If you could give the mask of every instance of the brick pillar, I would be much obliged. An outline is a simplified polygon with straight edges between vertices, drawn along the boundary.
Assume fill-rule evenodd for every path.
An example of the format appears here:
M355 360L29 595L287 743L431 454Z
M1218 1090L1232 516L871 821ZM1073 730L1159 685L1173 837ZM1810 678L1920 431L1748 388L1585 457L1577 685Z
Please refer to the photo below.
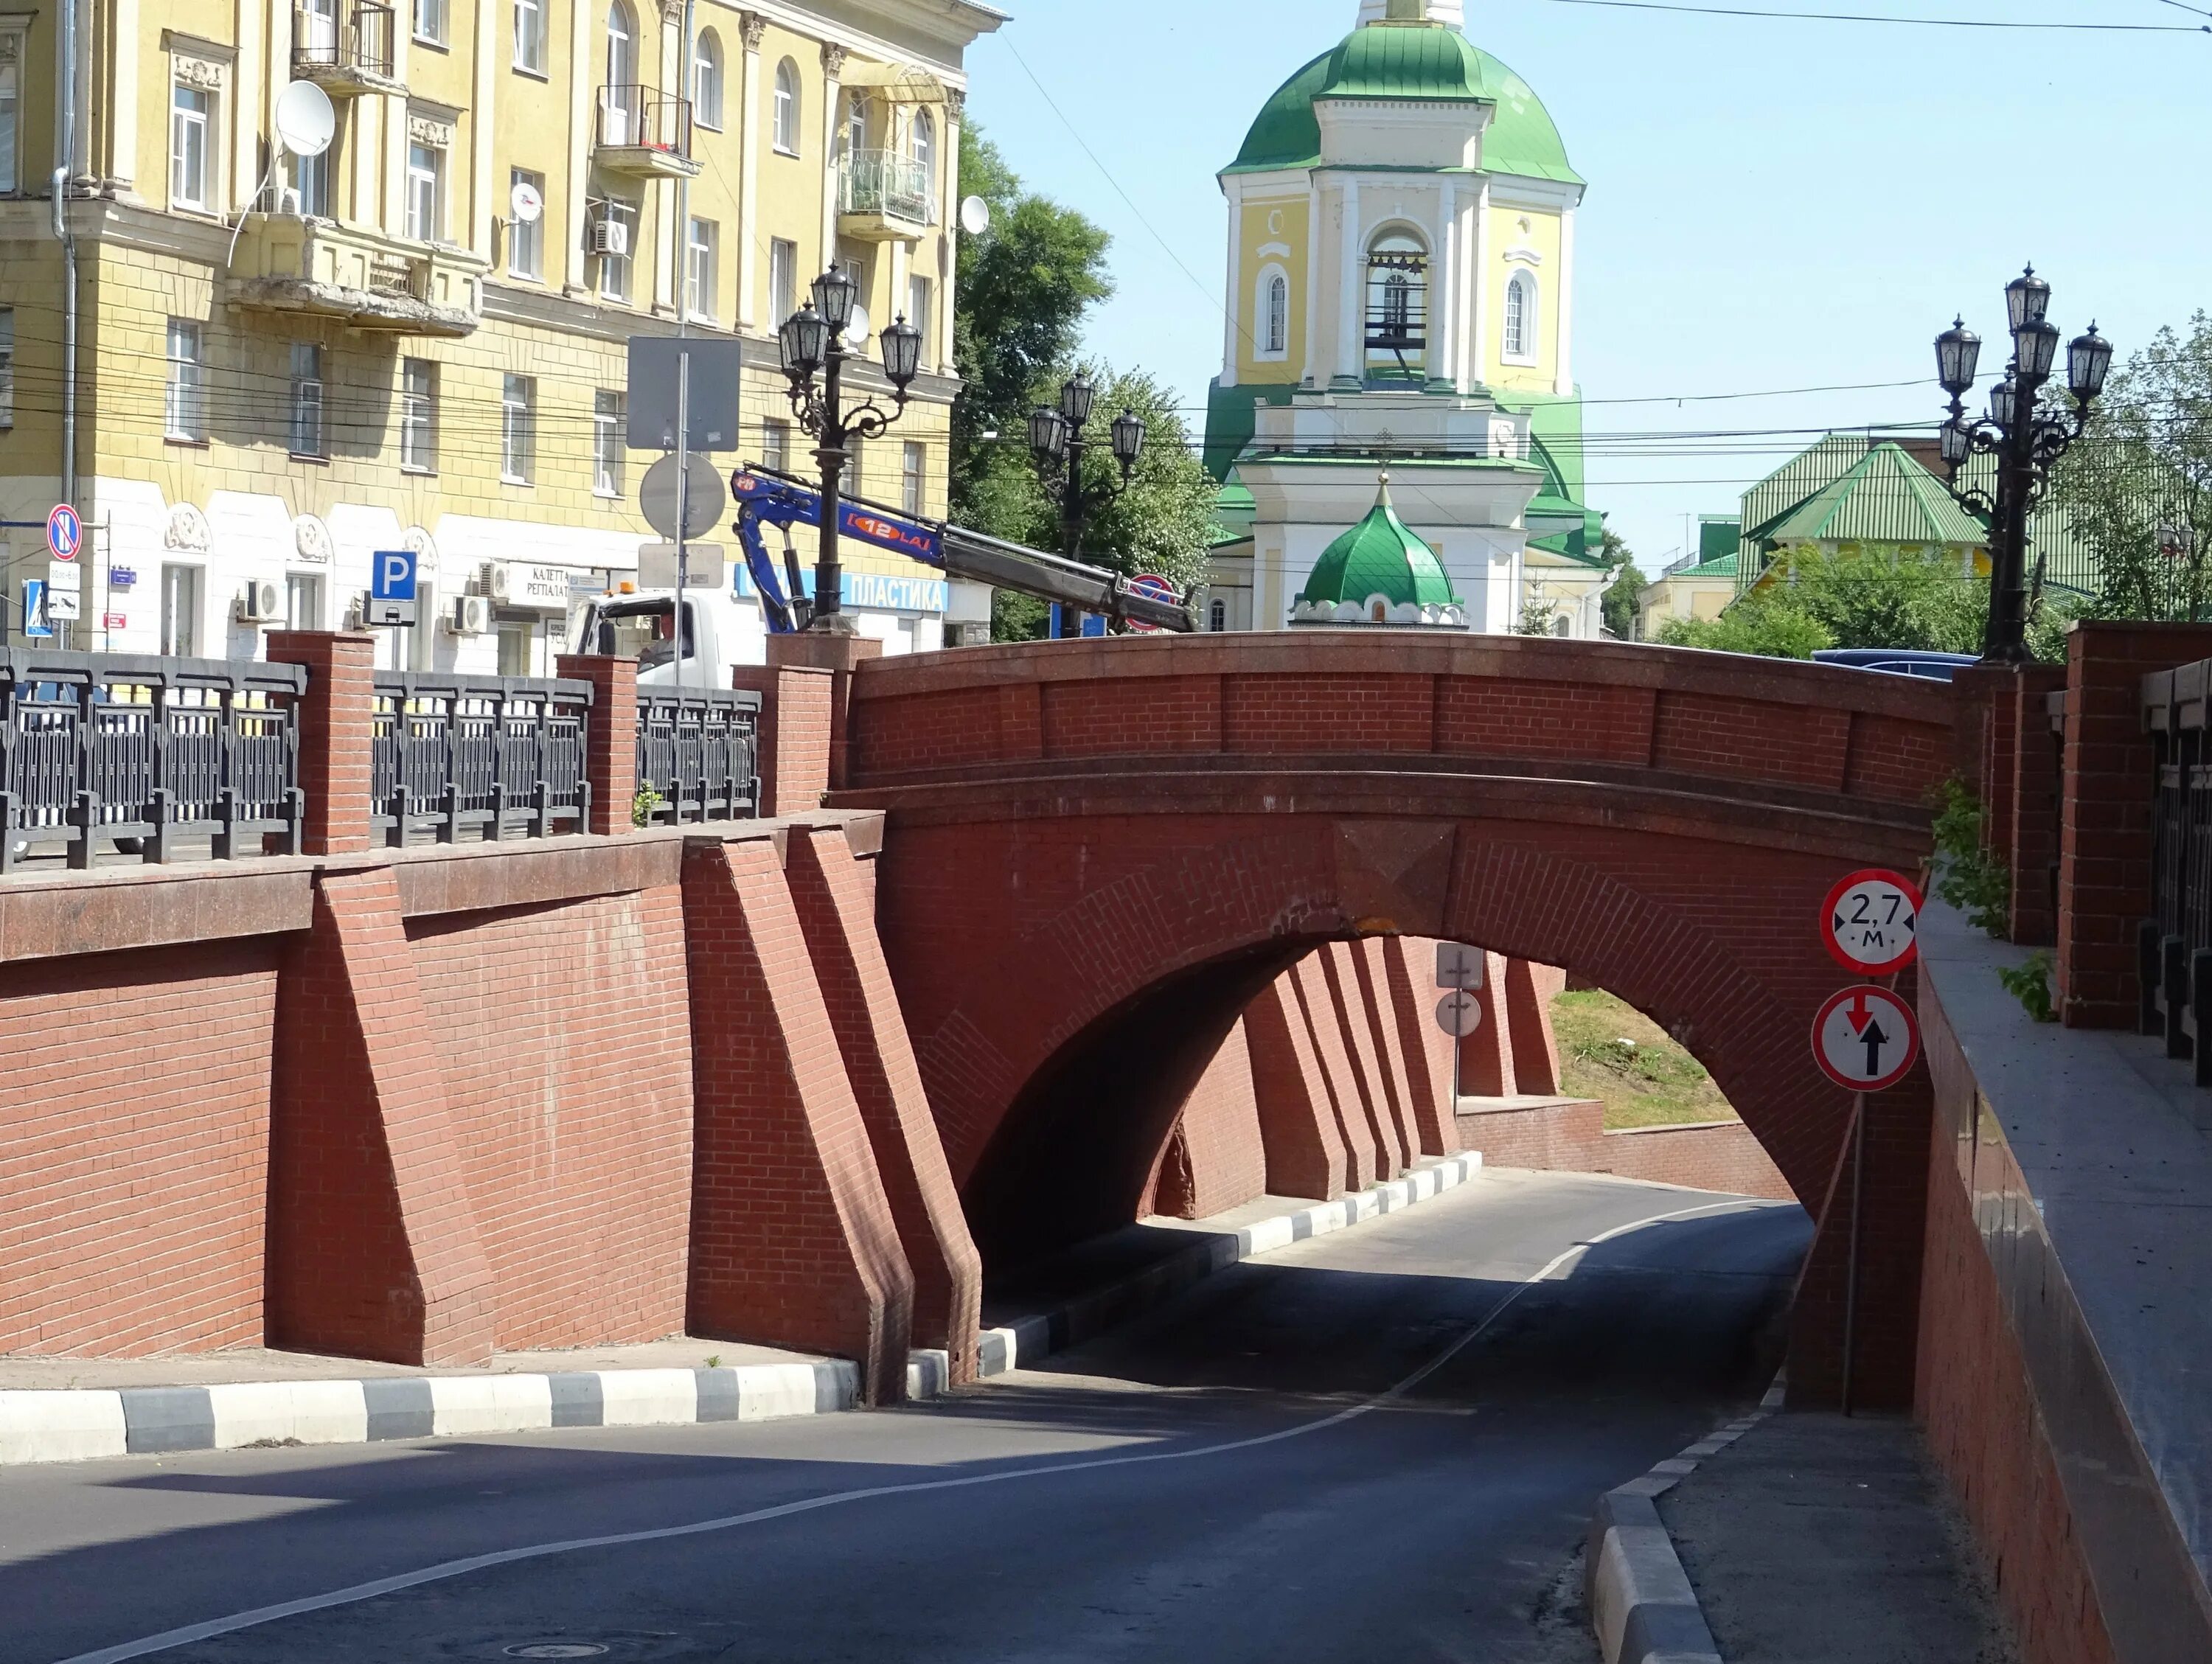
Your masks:
M830 697L830 722L829 739L829 789L844 790L849 779L848 722L853 678L861 665L883 656L883 642L871 639L803 631L796 635L769 637L767 653L769 667L780 670L805 667L832 672L834 679Z
M1513 1034L1508 1014L1506 987L1507 960L1502 955L1486 954L1483 987L1476 991L1483 1017L1473 1033L1459 1040L1461 1089L1468 1097L1505 1097L1516 1096L1522 1090L1517 1082Z
M915 1285L858 1100L841 1059L837 1037L774 842L764 839L733 844L695 841L686 846L684 880L692 1011L696 1118L689 1314L690 1333L838 1354L858 1360L868 1402L895 1403L903 1396Z
M1395 1136L1409 1167L1423 1157L1424 1141L1414 1108L1414 1092L1391 997L1384 939L1369 937L1352 947L1350 952L1358 977L1358 993L1380 1075L1382 1096L1391 1118Z
M1434 981L1434 943L1393 937L1383 944L1388 994L1407 1074L1412 1110L1423 1153L1432 1157L1457 1153L1462 1147L1456 1130L1456 1108L1452 1105L1451 1039L1437 1028L1432 1005L1443 997L1440 991L1425 1002L1423 994Z
M2028 666L2017 673L2013 693L2014 714L2010 725L2014 750L2012 823L2001 844L2013 876L2009 939L2021 946L2051 946L2057 939L2056 883L2058 858L2059 798L2058 740L2053 737L2047 708L2048 697L2065 688L2067 671L2057 666Z
M398 881L391 867L319 876L311 930L288 944L280 975L271 1114L266 1274L269 1343L280 1347L417 1366L481 1363L495 1349L495 1285L459 1162L436 1049L441 1041L427 1010L402 922Z
M1289 975L1346 1158L1345 1185L1349 1189L1365 1189L1381 1177L1379 1150L1360 1095L1355 1066L1350 1059L1325 969L1328 956L1325 950L1317 950L1299 962Z
M1312 1043L1291 976L1285 974L1261 993L1247 1007L1243 1020L1250 1054L1269 1192L1287 1196L1329 1200L1346 1189L1347 1159L1322 1066Z
M1960 667L1951 683L1955 694L1952 774L1986 804L1990 784L1990 735L1992 707L2002 694L2008 694L2014 673L2008 666L1976 665Z
M1565 972L1516 959L1507 962L1504 977L1505 1021L1510 1031L1516 1090L1523 1096L1556 1096L1560 1091L1560 1068L1550 1017L1551 1002L1565 987Z
M1354 965L1354 950L1350 943L1334 942L1316 955L1322 963L1335 1017L1352 1071L1353 1097L1345 1104L1346 1113L1364 1114L1378 1157L1376 1179L1385 1181L1399 1176L1407 1168L1411 1152L1401 1145L1383 1090L1382 1077Z
M2063 1022L2070 1027L2134 1029L2138 1019L2137 931L2150 911L2154 749L2141 720L2141 683L2144 675L2212 656L2212 625L2082 622L2069 633L2060 878L2057 932L2057 998Z
M637 665L635 660L602 655L562 655L556 659L556 674L562 678L591 683L594 701L587 720L586 770L591 798L584 829L595 835L626 835L633 830L636 793L637 708Z
M300 711L299 778L305 799L303 853L315 856L360 853L371 848L374 639L366 633L277 631L267 635L268 661L305 665L308 682Z
M793 828L788 843L787 877L808 947L915 1281L915 1343L947 1351L954 1383L974 1381L978 1360L981 1267L926 1095L875 925L870 889L843 836L834 829Z
M832 702L838 682L833 671L801 666L782 668L740 666L733 671L733 684L738 690L757 692L763 699L757 746L763 817L786 817L817 810L830 788Z

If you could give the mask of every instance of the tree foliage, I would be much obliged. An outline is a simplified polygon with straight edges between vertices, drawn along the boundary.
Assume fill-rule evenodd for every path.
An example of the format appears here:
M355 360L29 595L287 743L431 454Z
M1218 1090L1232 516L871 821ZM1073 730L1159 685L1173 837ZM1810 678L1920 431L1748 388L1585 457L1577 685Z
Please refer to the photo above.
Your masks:
M1790 556L1770 587L1737 600L1717 621L1672 619L1662 627L1658 640L1666 644L1802 659L1827 648L1883 648L1958 653L1979 652L1987 614L1987 580L1969 577L1950 559L1890 559L1873 555L1847 559L1811 553Z
M1638 566L1632 549L1619 534L1608 528L1604 532L1602 555L1613 576L1601 600L1603 629L1613 639L1625 641L1636 640L1642 592L1651 582Z

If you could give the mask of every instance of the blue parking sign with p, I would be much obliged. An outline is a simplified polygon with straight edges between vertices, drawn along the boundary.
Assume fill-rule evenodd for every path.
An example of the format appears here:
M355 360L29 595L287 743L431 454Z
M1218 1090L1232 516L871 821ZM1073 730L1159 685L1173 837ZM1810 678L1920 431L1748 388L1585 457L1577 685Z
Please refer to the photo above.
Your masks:
M416 556L413 550L377 551L373 556L371 597L377 601L412 602L416 598Z

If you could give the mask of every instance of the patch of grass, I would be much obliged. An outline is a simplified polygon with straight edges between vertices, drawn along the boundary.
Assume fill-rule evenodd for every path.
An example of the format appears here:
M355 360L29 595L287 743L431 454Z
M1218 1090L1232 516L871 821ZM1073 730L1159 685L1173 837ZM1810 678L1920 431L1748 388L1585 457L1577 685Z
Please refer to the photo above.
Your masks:
M1610 1130L1739 1119L1705 1069L1657 1024L1614 996L1601 992L1569 992L1559 996L1552 1007L1552 1019L1560 1054L1563 1091L1569 1096L1603 1102L1606 1125Z

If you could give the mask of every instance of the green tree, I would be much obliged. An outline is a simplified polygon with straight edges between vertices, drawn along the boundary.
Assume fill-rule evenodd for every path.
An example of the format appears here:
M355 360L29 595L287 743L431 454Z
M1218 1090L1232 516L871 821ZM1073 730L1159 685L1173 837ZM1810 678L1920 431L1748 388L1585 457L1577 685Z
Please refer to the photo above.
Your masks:
M983 236L959 240L955 359L964 386L952 413L951 497L953 519L994 535L1018 535L991 515L1001 503L988 489L1001 452L1024 454L1028 413L1053 368L1070 360L1088 310L1113 292L1107 269L1109 235L1084 216L1028 190L977 125L970 122L962 131L961 170L964 186L991 206L993 225Z
M1638 566L1632 549L1619 534L1608 527L1604 533L1602 555L1613 576L1601 600L1603 624L1606 632L1615 639L1625 641L1636 640L1642 592L1651 582Z
M1662 623L1656 638L1661 644L1781 659L1809 659L1815 652L1836 647L1836 640L1823 624L1791 603L1756 596L1740 599L1716 620L1674 617Z

